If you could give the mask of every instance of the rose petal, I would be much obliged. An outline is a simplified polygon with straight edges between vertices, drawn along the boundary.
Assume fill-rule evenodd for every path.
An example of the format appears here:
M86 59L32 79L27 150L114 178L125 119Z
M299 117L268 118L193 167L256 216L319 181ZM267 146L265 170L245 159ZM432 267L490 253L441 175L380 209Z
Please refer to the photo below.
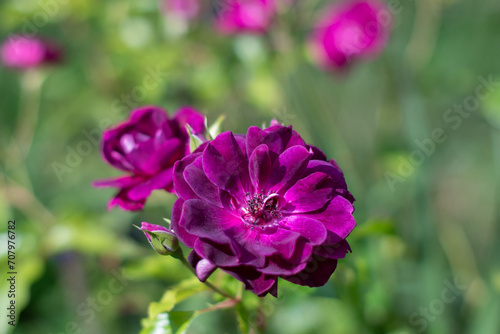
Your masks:
M212 204L217 206L222 207L222 205L219 193L219 188L208 179L202 168L202 157L200 156L184 169L183 175L185 180L190 187L198 197Z
M342 240L342 241L335 245L329 246L318 246L314 248L314 253L330 259L339 259L344 258L347 253L352 251L351 250L349 245L346 240Z
M195 270L196 274L198 278L201 282L205 282L209 277L217 268L217 267L208 260L201 257L195 251L191 251L188 257L188 261Z
M293 146L284 151L273 164L271 173L268 179L267 184L270 190L284 194L288 189L291 186L298 180L306 168L312 154L303 147L301 146Z
M190 199L184 203L179 225L185 228L187 232L200 237L206 238L215 242L223 244L229 244L231 240L227 234L227 230L236 224L241 224L241 221L226 210L225 210L201 200L195 199Z
M341 196L335 196L326 207L317 211L304 214L297 214L297 216L302 216L322 222L326 228L328 230L339 236L340 238L344 239L349 235L356 225L355 219L352 214L354 210L353 205L346 199Z
M172 178L173 168L169 168L165 170L150 178L145 180L141 183L134 187L129 190L129 197L133 200L139 200L147 198L153 190L162 189L171 189L172 185Z
M197 133L202 134L205 132L205 124L204 115L195 109L190 107L183 107L178 110L176 114L174 119L178 122L180 128L185 129L186 124L189 124L193 130Z
M295 284L312 287L317 287L325 285L335 270L337 265L337 260L333 259L326 258L315 254L312 259L307 265L305 269L295 275L287 276L279 276L282 278L291 282Z
M220 188L227 191L232 195L244 201L244 195L250 184L248 173L248 163L235 138L231 132L226 132L221 134L215 139L207 145L203 154L203 169L211 181Z
M307 239L314 245L320 245L325 241L327 234L325 227L319 220L311 219L309 215L294 215L292 216L288 216L283 219L280 224L282 226L300 234L303 237Z
M260 185L264 186L268 176L271 171L271 163L268 146L263 144L255 148L252 153L249 160L249 172L252 183L255 189L257 190L261 188Z
M172 210L171 221L171 227L174 231L179 240L189 248L193 248L194 244L198 237L187 232L184 227L180 226L179 224L182 214L182 208L185 201L180 198L174 203Z
M316 172L300 180L291 187L286 193L284 197L289 203L284 209L285 212L295 213L300 212L308 212L320 209L325 206L332 197L334 189L333 187L334 183L332 179L327 174Z
M183 173L187 166L188 166L202 154L198 153L196 154L191 154L187 156L181 160L176 162L174 166L173 181L174 188L177 196L185 200L192 199L199 199L198 195L194 192L190 186L186 181Z

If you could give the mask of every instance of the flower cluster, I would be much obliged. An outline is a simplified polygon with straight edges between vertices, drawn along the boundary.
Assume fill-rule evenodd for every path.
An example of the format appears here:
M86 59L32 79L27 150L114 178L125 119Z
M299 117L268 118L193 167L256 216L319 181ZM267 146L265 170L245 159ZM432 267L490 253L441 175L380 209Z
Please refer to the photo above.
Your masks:
M204 142L190 154L188 144L189 136L182 126L189 125L194 137L206 131L202 116L194 110L183 108L171 120L161 108L147 107L133 112L130 120L105 133L103 141L103 156L108 163L133 175L113 180L96 182L98 186L117 186L122 188L109 206L118 205L127 210L141 209L152 190L163 189L175 193L178 198L172 209L171 230L157 225L143 223L141 230L145 232L149 242L161 255L171 254L176 248L173 235L192 250L187 259L201 281L205 281L218 267L246 284L246 288L259 296L277 295L278 278L311 287L324 286L336 268L338 259L343 258L350 250L346 238L356 225L353 215L353 197L348 190L341 170L334 160L328 160L321 150L305 143L297 132L274 121L266 128L250 127L246 134L221 133L213 140Z

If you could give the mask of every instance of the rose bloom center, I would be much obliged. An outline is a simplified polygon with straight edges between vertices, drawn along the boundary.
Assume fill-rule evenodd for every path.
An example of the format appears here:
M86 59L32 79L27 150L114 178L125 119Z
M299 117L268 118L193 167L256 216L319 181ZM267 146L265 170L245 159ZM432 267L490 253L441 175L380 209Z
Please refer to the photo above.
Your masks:
M242 219L244 223L251 225L252 229L255 227L259 227L263 228L269 226L275 225L281 216L281 204L282 200L279 194L262 192L255 194L246 193L246 204L241 211L242 213Z

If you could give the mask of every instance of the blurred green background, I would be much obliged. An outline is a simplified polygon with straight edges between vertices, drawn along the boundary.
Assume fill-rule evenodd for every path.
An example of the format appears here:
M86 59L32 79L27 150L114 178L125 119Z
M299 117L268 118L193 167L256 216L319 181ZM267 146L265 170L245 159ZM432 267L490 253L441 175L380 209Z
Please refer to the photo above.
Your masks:
M102 129L126 118L132 107L148 104L160 105L172 112L184 105L191 105L205 113L211 123L221 114L227 115L222 129L240 132L276 118L298 130L308 142L320 147L343 168L350 190L356 198L357 227L348 239L353 249L326 286L312 290L281 282L278 301L269 296L261 302L261 311L267 318L267 333L285 334L320 333L413 333L500 334L500 231L497 226L500 216L500 3L495 0L394 0L391 41L382 55L375 61L357 63L344 75L327 74L310 63L304 41L323 5L332 1L298 0L300 6L281 14L272 32L264 36L221 36L213 30L207 13L185 30L161 16L157 0L13 0L0 2L0 40L24 29L55 40L66 49L64 63L36 73L20 73L0 67L0 199L2 272L0 333L139 333L150 303L159 300L167 288L191 274L173 259L157 256L133 225L144 221L162 225L162 217L169 217L175 196L156 192L141 212L106 211L106 203L116 190L91 188L91 181L121 174L101 161L97 138ZM17 308L19 321L15 329L6 324L7 221L16 219ZM235 314L230 309L200 315L192 323L187 333L239 333ZM18 130L34 140L27 157L14 135ZM213 302L209 293L180 306L187 309ZM461 112L456 105L478 102ZM484 95L476 99L478 85ZM36 84L42 86L38 100ZM225 274L213 277L224 280Z

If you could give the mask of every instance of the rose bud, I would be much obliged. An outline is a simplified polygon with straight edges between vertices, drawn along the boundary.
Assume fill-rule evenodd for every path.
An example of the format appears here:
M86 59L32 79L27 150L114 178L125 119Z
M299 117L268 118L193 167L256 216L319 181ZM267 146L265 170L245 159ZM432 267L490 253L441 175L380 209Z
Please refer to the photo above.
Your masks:
M142 222L140 230L143 231L150 244L157 253L161 255L169 255L176 251L179 247L179 242L173 231L170 230L165 227L158 225L150 224L146 222Z

